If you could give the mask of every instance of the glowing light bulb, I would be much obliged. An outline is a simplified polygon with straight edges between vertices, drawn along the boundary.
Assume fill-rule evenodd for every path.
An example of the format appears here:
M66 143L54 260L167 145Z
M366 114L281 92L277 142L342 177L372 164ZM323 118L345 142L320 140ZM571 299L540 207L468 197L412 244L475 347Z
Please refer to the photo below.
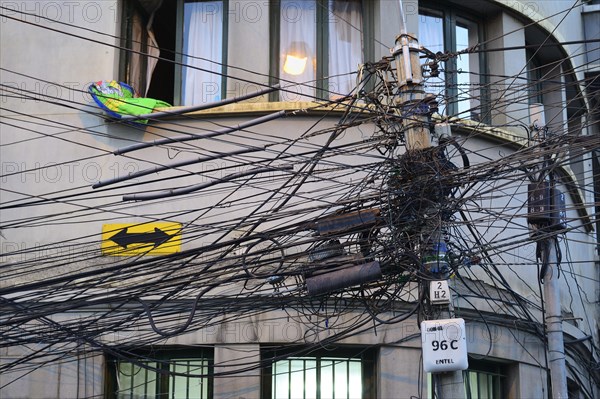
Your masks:
M298 76L296 75L301 75L304 71L306 67L308 57L301 57L287 53L283 68L283 71L288 74Z

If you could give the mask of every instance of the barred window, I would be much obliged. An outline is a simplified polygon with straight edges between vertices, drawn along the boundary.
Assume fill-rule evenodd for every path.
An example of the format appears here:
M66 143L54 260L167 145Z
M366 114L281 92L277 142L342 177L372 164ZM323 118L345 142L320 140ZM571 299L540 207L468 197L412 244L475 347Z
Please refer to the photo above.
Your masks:
M465 395L462 399L503 399L508 397L507 380L508 369L509 365L505 363L476 359L469 357L469 368L463 371L464 390ZM439 398L440 380L440 375L429 373L427 377L429 388L429 397L434 398Z
M212 380L211 376L213 363L212 354L205 351L176 349L178 350L162 350L158 352L142 354L135 358L125 360L113 359L108 362L109 372L107 398L124 399L151 398L186 399L207 399L212 398Z
M507 397L505 389L506 374L500 365L491 363L485 364L473 364L473 360L470 360L470 368L464 373L465 381L466 395L467 399L476 399L478 398L499 399Z
M271 367L267 368L266 375L263 379L263 397L297 399L330 398L355 399L374 397L375 393L373 373L373 352L362 349L343 349L330 352L313 354L309 356L296 356L274 361Z

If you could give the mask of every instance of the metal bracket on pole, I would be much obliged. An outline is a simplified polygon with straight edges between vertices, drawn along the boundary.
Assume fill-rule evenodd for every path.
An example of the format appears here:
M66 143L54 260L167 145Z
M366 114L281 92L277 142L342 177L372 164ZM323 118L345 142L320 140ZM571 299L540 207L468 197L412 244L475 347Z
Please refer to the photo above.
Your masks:
M426 116L416 112L423 101L425 97L424 90L422 83L422 73L419 56L419 48L417 39L413 36L408 34L402 34L396 38L396 45L392 51L395 58L397 78L400 94L396 101L399 106L399 111L400 115L403 119L403 123L406 146L407 151L423 149L427 148L431 146L431 139L429 130L426 126L428 121Z

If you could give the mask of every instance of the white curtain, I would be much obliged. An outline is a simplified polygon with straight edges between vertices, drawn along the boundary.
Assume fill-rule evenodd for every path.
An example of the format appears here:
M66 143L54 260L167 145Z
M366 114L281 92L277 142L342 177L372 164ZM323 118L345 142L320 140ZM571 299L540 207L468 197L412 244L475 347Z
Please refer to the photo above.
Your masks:
M203 70L183 67L182 74L182 105L193 105L221 100L221 91L222 77L218 73L222 73L223 16L223 8L222 1L208 1L206 2L186 2L184 9L183 64Z
M419 15L419 30L418 34L419 44L435 53L440 52L444 52L444 37L443 22L442 18L428 15ZM435 78L429 78L425 84L425 91L431 93L444 96L445 91L445 81L444 72L440 71L439 77ZM445 103L440 103L440 113L445 115L446 109ZM444 68L443 63L439 68Z
M465 54L457 57L457 70L462 72L457 74L458 92L459 101L458 104L458 116L464 118L470 118L472 114L470 107L476 107L477 104L475 99L478 95L477 89L472 83L471 74L471 64L478 61L476 54ZM473 31L477 30L457 25L455 30L456 34L457 50L461 50L470 46L472 38L475 37L474 43L477 43L477 38Z
M316 71L316 2L307 0L281 0L280 37L280 56L279 75L281 79L281 85L286 91L281 92L281 101L312 101L316 93L315 87ZM306 62L301 73L288 73L284 68L286 64L286 58L290 55L300 58L306 58ZM290 82L304 83L304 85L292 86Z
M362 41L362 17L361 2L358 0L329 0L329 8L330 12L329 23L329 97L333 99L337 97L349 94L356 84L356 74L349 74L358 70L358 66L362 61L363 48Z

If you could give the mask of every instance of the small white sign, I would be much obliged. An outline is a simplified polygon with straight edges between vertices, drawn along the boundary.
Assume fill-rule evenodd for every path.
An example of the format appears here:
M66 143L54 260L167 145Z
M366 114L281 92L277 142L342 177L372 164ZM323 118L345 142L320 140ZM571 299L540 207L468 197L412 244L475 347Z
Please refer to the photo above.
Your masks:
M446 304L450 302L450 293L448 284L447 280L442 280L438 281L430 281L430 302L434 304Z
M465 323L460 317L455 319L430 320L421 322L421 333L424 371L433 373L442 372L464 370L468 368L468 364Z

